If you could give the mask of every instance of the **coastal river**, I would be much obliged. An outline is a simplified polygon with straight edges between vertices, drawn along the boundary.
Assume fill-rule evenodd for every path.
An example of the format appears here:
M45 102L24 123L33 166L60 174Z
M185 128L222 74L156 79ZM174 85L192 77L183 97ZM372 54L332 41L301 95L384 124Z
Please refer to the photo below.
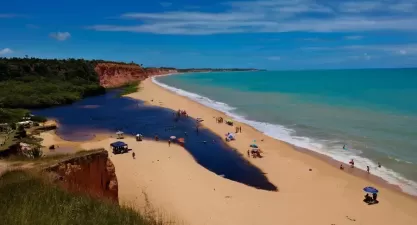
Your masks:
M175 112L168 109L146 105L140 101L125 97L118 97L116 91L101 96L91 97L70 105L32 111L35 114L57 119L60 125L56 133L62 138L71 141L83 141L92 139L94 134L105 133L114 133L119 130L123 131L127 135L134 135L138 133L142 134L146 138L153 138L156 134L163 141L167 141L170 136L185 137L185 148L201 166L225 178L251 186L260 189L271 191L277 191L277 187L266 178L261 170L252 165L237 152L225 144L222 139L208 130L202 129L197 133L195 128L197 122L192 118L181 118L177 123L174 119ZM109 146L102 146L106 148Z

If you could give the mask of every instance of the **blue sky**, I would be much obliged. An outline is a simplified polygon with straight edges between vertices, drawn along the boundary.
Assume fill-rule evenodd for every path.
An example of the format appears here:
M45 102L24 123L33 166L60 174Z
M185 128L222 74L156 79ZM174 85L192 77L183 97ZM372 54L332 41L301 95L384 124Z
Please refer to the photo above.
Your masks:
M0 9L0 56L7 57L30 55L36 57L101 59L134 62L150 66L197 67L250 67L270 69L317 69L342 68L407 67L417 67L417 0L383 0L379 1L339 0L232 0L169 0L165 1L123 0L113 1L83 0L64 0L60 1L44 0L14 0L2 2Z

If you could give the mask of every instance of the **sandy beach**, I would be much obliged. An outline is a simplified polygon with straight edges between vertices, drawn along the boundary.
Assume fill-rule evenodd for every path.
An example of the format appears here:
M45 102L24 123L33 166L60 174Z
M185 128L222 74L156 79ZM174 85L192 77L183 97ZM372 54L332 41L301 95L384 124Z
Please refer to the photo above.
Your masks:
M228 142L253 164L262 170L271 182L278 187L278 192L260 190L221 177L199 165L187 151L178 145L146 140L138 143L133 137L126 137L124 140L137 156L134 160L131 154L109 155L115 166L119 184L119 193L120 203L144 209L148 203L166 218L185 224L212 225L237 224L242 225L313 224L381 224L417 224L417 201L412 197L400 192L365 175L358 176L353 174L349 167L342 171L322 158L296 150L290 145L268 137L250 127L243 124L236 124L242 127L242 132L236 135L237 141ZM204 119L203 125L224 138L225 133L235 131L234 127L216 123L215 117L224 115L217 111L206 107L162 88L147 79L141 83L141 90L127 97L143 100L150 104L175 110L184 109L194 118L199 117ZM104 148L110 151L109 144L117 139L109 135L76 144L82 149ZM367 205L362 201L365 194L362 189L366 186L373 186L379 189L379 204ZM257 140L264 153L262 158L249 158L245 155L253 139ZM58 141L51 132L47 137L48 145Z

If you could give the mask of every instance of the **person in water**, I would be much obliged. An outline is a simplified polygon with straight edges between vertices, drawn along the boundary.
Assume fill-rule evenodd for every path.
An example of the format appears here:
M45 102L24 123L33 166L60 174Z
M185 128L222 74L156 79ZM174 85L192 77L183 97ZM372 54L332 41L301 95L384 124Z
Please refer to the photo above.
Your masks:
M378 168L381 168L381 165L379 161L378 164Z
M351 166L351 168L354 168L354 160L352 158L351 161L349 163Z
M367 172L370 173L370 168L371 167L367 166Z

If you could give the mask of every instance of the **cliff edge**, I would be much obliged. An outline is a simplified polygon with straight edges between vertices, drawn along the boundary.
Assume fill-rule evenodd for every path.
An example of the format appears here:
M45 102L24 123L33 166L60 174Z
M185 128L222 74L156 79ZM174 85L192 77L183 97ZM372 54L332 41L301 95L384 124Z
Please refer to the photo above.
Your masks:
M155 68L144 68L136 64L107 63L98 63L94 69L99 77L99 81L100 85L106 88L119 87L131 82L143 80L151 76L168 74L171 73L177 73L177 69Z
M46 171L52 173L54 180L53 181L69 191L82 192L86 193L94 197L103 198L103 197L115 202L118 202L118 184L114 165L108 157L108 152L102 149L64 160L47 168Z

